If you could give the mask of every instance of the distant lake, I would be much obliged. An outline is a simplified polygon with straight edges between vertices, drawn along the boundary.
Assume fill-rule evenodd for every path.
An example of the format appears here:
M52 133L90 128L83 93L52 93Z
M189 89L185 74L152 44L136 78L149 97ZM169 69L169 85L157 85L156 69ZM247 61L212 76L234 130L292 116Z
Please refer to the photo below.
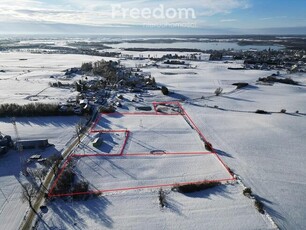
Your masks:
M260 51L271 48L271 49L278 50L285 48L283 46L273 45L251 45L241 46L234 42L182 42L166 43L160 42L162 43L132 43L122 42L124 43L112 44L107 44L110 46L114 48L164 48L162 49L171 48L176 48L183 49L185 48L192 49L211 50L209 49L216 50L221 50L225 49L226 50L230 49L239 50L246 50L255 49Z

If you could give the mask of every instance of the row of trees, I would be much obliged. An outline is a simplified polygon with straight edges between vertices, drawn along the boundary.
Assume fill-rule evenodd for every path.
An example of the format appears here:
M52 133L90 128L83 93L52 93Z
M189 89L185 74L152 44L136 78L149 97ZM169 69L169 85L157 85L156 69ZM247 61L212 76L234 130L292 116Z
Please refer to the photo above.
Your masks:
M33 103L26 104L24 105L20 105L13 103L9 104L1 104L0 107L0 117L14 116L17 117L23 117L28 116L26 117L37 116L55 116L70 115L74 115L73 108L69 109L65 111L60 111L58 105L56 104Z

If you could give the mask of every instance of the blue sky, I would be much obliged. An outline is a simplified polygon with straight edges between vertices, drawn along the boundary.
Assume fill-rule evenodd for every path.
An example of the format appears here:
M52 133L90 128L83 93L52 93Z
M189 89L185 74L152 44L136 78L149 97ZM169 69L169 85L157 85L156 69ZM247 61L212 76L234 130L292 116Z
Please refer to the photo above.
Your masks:
M111 0L20 0L16 1L8 0L0 0L0 30L5 33L92 33L119 34L123 33L132 34L214 34L281 33L287 33L306 34L306 0L187 0L131 0L125 1L119 0L115 2Z

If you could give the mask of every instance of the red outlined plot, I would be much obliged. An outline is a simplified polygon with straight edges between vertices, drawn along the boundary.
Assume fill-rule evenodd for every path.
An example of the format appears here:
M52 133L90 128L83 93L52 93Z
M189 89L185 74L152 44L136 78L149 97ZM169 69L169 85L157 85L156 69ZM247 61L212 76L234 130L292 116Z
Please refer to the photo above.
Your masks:
M92 133L104 133L113 131L120 132L127 130L130 132L127 141L126 139L127 148L125 148L124 154L138 154L142 153L153 154L161 153L166 154L176 153L180 154L187 153L200 153L205 152L203 141L199 138L197 133L190 123L191 122L186 122L186 118L180 115L166 116L160 114L158 115L154 113L131 113L114 113L110 114L102 114L100 118L96 123L96 126L92 128Z
M65 164L58 178L62 176L65 169L71 161L76 160L75 171L76 175L89 183L91 190L87 193L101 193L121 191L143 189L149 188L168 187L185 184L218 181L220 182L233 180L213 153L198 155L187 155L181 156L177 155L155 156L142 155L114 156L82 155L72 155ZM57 193L54 184L50 191L49 196L61 196L76 195L77 193ZM192 164L192 170L189 168ZM55 184L59 181L57 180Z
M230 170L221 159L192 119L178 101L171 102L153 102L154 112L111 113L109 114L103 113L98 116L90 130L90 133L124 133L125 137L120 149L119 153L83 154L72 154L66 160L57 177L53 183L48 194L50 197L100 193L124 191L151 188L168 187L193 183L212 182L221 182L235 180ZM188 124L193 133L189 135L195 135L202 144L208 144L212 147L210 152L199 149L187 151L169 151L169 149L156 149L145 151L127 151L127 145L131 145L132 140L137 134L138 137L145 136L145 129L132 127L133 128L123 127L127 122L123 118L138 119L142 117L146 126L146 119L150 120L157 119L162 119L163 116L174 116L173 119L169 117L165 120L163 124L169 124L173 128L181 127L177 122L186 121L184 127L186 130L186 123ZM98 172L93 170L89 175L90 170L86 165L77 170L86 174L88 178L85 177L95 189L84 193L70 192L71 193L56 192L56 186L70 162L75 159L82 163L87 157L96 161L95 167L102 167L96 176L92 175ZM181 161L182 159L191 161L190 165L194 166L193 169L202 173L190 177L186 177L191 168L186 168ZM113 118L120 123L114 128L108 124L99 128L100 119ZM170 171L166 171L167 167L160 167L165 163L165 159L169 160L168 165L175 164L178 172ZM117 180L107 180L109 173L99 177L102 172L108 172L116 175ZM151 139L138 140L144 145L157 140ZM131 176L135 174L138 179L130 178L125 175L122 171L130 172ZM137 167L142 167L143 176L136 173ZM194 159L201 159L203 167L200 166ZM175 136L177 130L173 129L172 132ZM153 173L147 177L145 176L148 172ZM109 166L110 162L115 165ZM159 107L165 108L167 109L159 109ZM171 119L176 122L171 123ZM177 135L180 135L179 129ZM152 130L148 129L148 133ZM171 142L171 138L167 141ZM204 171L208 169L212 171ZM182 172L186 173L181 175ZM184 135L182 131L181 135Z
M74 155L78 154L80 151L80 149L83 150L82 153L88 155L102 155L100 156L109 155L115 155L119 156L123 154L130 134L129 130L123 129L125 130L98 130L90 132L87 136L87 141L82 140L87 144L81 144L82 148L78 148L74 151ZM101 138L102 143L95 147L94 146L93 142L94 142L96 138ZM110 141L114 142L114 139L116 139L116 146L111 147L107 142L111 142ZM106 146L107 144L108 148L102 146ZM90 154L86 154L85 152L89 153ZM81 149L85 147L86 145L85 149Z

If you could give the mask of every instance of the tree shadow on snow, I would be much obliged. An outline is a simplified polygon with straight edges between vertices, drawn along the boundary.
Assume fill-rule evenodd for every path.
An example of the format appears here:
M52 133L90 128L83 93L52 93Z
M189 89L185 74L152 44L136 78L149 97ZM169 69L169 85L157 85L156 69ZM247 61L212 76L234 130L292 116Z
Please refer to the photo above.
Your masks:
M258 86L254 85L248 85L248 86L241 88L244 90L257 90L260 88Z
M18 125L25 126L23 125L34 126L32 125L41 126L50 126L50 125L61 128L69 126L73 126L78 122L80 121L82 117L74 116L40 116L36 117L17 117L16 120L17 127ZM12 119L10 118L2 118L1 117L0 122L7 123L12 123Z
M268 204L273 204L273 202L260 196L255 194L254 197L258 200L259 200Z
M55 223L51 225L54 226L59 225L58 227L65 225L73 228L79 230L87 229L89 227L86 223L86 219L90 219L102 226L102 225L107 228L113 228L113 222L112 218L105 213L106 209L111 203L107 198L103 197L94 198L86 201L73 201L69 202L61 201L56 201L51 207L53 211L60 219L59 223Z
M221 196L230 199L232 199L233 198L226 194L228 193L226 187L230 185L218 185L215 187L206 189L201 191L189 193L184 193L184 195L189 197L192 198L203 198L208 199L212 196Z
M86 207L85 213L92 219L94 219L98 224L100 221L101 225L102 225L108 228L112 228L114 222L112 218L106 214L106 210L109 205L111 205L111 203L106 197L102 196L99 197L85 202L84 203L84 207Z
M265 204L264 208L267 213L273 218L275 217L276 219L285 220L285 218L277 211L271 207L274 203L271 201L258 195L254 194L255 199L260 201L264 203Z
M52 221L52 225L54 228L57 224L59 226L57 227L68 226L73 226L73 229L81 230L86 228L87 227L84 220L84 216L77 213L76 210L78 210L78 204L74 204L77 202L71 202L59 200L55 201L51 207L52 211L54 214L53 215L56 220L55 224Z
M215 149L216 153L221 156L229 157L230 158L235 158L231 155L230 154L218 149Z
M282 215L282 214L277 211L269 206L270 205L266 205L264 208L267 213L274 219L274 218L277 219L285 221L286 220Z
M167 204L166 207L171 211L179 215L180 216L185 216L181 211L181 210L183 206L182 204L172 198L168 196L167 196L166 200Z
M253 102L255 101L251 100L240 98L228 96L222 95L219 96L221 97L234 100L239 101L249 102Z
M170 97L177 100L186 100L189 98L184 95L179 93L173 92L171 92L167 95Z

